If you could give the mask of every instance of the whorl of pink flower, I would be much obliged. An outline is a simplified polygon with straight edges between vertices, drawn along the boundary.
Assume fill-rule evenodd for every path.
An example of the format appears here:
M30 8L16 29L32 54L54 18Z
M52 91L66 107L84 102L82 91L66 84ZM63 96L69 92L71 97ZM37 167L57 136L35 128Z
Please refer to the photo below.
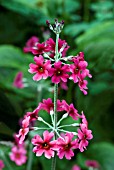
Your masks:
M84 150L84 148L85 150L88 145L88 140L91 140L93 138L92 131L87 129L87 125L85 124L80 124L80 129L78 129L78 133L79 143L79 148L82 153Z
M35 55L42 55L42 54L50 51L50 49L49 45L48 45L45 43L37 43L33 48L32 46L31 52Z
M85 161L85 164L87 167L98 168L100 167L99 163L95 160L89 160Z
M18 166L20 166L25 163L26 163L27 157L26 156L26 152L25 148L21 146L22 147L16 146L12 147L12 149L10 155L10 159L15 162Z
M24 52L26 53L31 52L33 46L34 48L35 46L39 41L39 38L35 36L32 36L26 43L26 45L23 49Z
M5 166L3 160L0 160L0 170L2 170Z
M64 159L63 158L65 155L66 159L70 160L72 156L73 158L74 154L72 150L73 149L79 148L78 147L78 141L76 140L72 141L72 138L75 136L71 133L66 133L65 137L63 138L65 139L59 138L57 140L57 148L58 146L57 154L60 159Z
M29 130L30 116L26 116L24 120L22 122L22 129L19 130L19 134L17 135L16 135L19 139L19 143L22 144L24 140L26 135L28 134Z
M78 165L74 165L72 168L72 170L81 170L81 169Z
M23 80L23 73L22 72L18 72L15 77L13 84L13 86L15 86L17 88L24 88L24 84L22 78Z
M49 76L53 78L51 78L53 84L54 83L57 84L61 82L59 81L67 82L67 80L69 77L70 76L66 73L69 72L69 66L67 65L62 66L62 62L60 61L54 63L54 68L50 68L49 71Z
M39 109L42 110L44 110L48 112L50 115L50 111L53 110L54 110L54 103L53 103L51 98L47 98L49 99L43 99L43 103L42 101L39 105ZM57 111L59 112L64 111L63 103L59 100L57 100Z
M60 49L65 45L67 45L64 48L62 52L62 57L64 57L66 55L66 53L69 48L68 44L66 42L65 40L62 40L60 39L58 40L58 50L60 52ZM46 41L46 44L48 44L50 48L50 50L52 52L53 55L51 56L53 58L55 54L55 43L54 40L52 38L50 38ZM53 56L53 57L52 56Z
M43 135L43 139L38 135L34 136L34 138L32 140L32 144L36 146L33 148L33 152L36 153L36 156L41 156L44 152L45 157L49 159L52 157L54 157L55 152L54 151L56 148L56 141L51 141L52 137L53 139L54 133L52 132L44 131Z
M79 112L75 109L73 104L68 105L64 99L62 102L64 110L70 115L68 116L70 116L75 120L76 120L81 116L77 113Z
M30 69L28 71L33 74L33 73L37 73L33 76L33 80L38 81L41 79L46 79L48 76L48 72L51 67L51 63L50 65L51 61L49 60L48 59L45 63L44 60L44 59L42 55L38 56L40 57L35 56L34 59L34 60L36 64L32 64L32 63L29 65Z

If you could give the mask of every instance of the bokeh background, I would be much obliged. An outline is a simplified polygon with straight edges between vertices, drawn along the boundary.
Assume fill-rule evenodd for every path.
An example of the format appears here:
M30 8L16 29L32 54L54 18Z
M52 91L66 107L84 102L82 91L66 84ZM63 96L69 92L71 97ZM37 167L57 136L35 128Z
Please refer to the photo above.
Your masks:
M33 82L32 77L33 76L28 73L29 63L33 62L33 56L30 54L25 54L23 51L26 41L33 35L39 37L41 43L51 36L51 37L55 38L53 32L49 32L46 22L47 18L52 23L56 17L59 21L64 20L65 24L64 28L61 34L61 39L65 39L70 47L66 55L75 55L82 50L85 54L85 59L89 63L88 67L93 77L88 83L88 95L84 96L79 90L77 85L70 81L68 83L68 91L60 90L59 97L61 99L66 99L68 103L73 102L80 113L83 110L88 120L90 129L92 129L94 137L87 149L88 150L83 153L76 152L75 155L70 162L64 159L62 160L57 160L57 170L71 169L74 164L78 164L83 170L87 169L84 162L88 159L93 159L99 162L101 170L114 170L114 1L112 0L0 0L0 141L13 141L13 133L19 131L19 120L25 113L27 111L33 110L43 98L53 97L53 93L50 92L51 86L50 80L43 82ZM40 169L42 170L46 170L50 169L50 161L45 159L44 157L38 158L34 156L32 170ZM28 86L28 87L22 89L18 89L12 86L15 76L19 71L23 72L24 77ZM7 153L11 150L0 143L0 150L5 151L7 159L9 159ZM26 170L26 165L18 167L13 163L12 164L15 170ZM5 170L9 170L6 166Z

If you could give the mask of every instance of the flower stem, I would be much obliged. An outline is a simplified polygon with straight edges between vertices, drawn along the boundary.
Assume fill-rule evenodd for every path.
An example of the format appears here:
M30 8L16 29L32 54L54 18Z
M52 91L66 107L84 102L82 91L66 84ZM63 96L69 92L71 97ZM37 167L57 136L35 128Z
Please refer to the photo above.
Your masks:
M58 91L58 84L55 84L54 87L54 129L57 129L57 105ZM58 46L59 34L56 34L56 38L55 53L55 61L58 61L59 54L58 50ZM56 154L52 160L52 163L51 170L55 170L56 168ZM56 131L55 133L55 137L54 135L55 141L57 137Z
M55 61L58 61L59 52L58 51L58 46L59 34L56 34L56 40L55 53Z

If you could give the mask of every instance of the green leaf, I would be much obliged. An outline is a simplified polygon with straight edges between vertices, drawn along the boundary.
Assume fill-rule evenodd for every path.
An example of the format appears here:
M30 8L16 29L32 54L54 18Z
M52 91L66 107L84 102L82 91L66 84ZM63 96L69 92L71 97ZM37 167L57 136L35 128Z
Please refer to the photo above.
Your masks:
M19 48L9 45L1 45L0 48L0 67L6 67L20 69L20 68L27 69L28 65L26 64L30 63L31 60L32 62L32 58L27 57L31 55L25 55ZM24 68L21 66L24 65Z
M0 134L12 136L13 134L13 132L5 123L1 122L0 123Z
M44 1L40 1L38 0L31 1L29 0L29 3L28 0L9 0L11 1L7 0L1 0L1 5L11 10L23 15L28 17L32 19L32 21L33 21L38 24L42 24L44 25L47 18L47 16L45 14L45 5Z
M88 24L83 22L83 23L78 24L80 23L75 24L71 24L66 26L64 30L65 34L73 37L78 35L80 33L86 30L89 26Z

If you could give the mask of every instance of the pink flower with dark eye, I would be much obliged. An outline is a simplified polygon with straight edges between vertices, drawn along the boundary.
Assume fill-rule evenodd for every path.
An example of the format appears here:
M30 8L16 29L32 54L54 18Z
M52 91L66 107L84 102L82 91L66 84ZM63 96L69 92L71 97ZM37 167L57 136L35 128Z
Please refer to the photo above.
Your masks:
M64 110L70 115L68 116L70 116L75 120L76 120L81 116L77 113L79 112L75 109L73 104L68 105L64 99L62 102Z
M20 166L25 163L26 163L27 157L26 156L26 152L25 148L21 146L22 147L17 146L14 146L11 151L10 155L10 159L15 162L18 166Z
M19 139L19 143L22 144L24 140L26 135L28 134L29 130L30 116L26 116L24 120L22 122L22 129L19 130L19 134L17 135L16 135Z
M44 60L44 59L42 55L38 56L40 57L35 56L34 59L34 60L36 64L32 64L31 62L30 66L29 64L30 68L28 71L33 74L33 73L37 73L33 76L33 80L38 81L41 79L46 79L48 76L48 71L51 67L51 63L50 65L51 61L49 60L48 59L45 63Z
M49 159L52 157L54 157L54 153L55 155L54 151L56 148L56 141L52 141L50 140L54 137L54 133L52 132L49 133L48 131L44 131L43 135L43 139L38 135L34 136L34 138L32 140L32 144L36 146L33 148L33 152L36 153L36 156L41 156L44 152L45 157Z
M23 49L24 52L26 53L31 52L33 46L34 48L35 46L39 41L39 38L35 36L32 36L26 43L26 45Z
M88 140L91 140L93 138L92 131L87 129L87 128L86 124L80 124L80 129L78 129L78 133L79 143L79 148L81 152L85 151L83 150L87 148L85 147L88 146Z
M51 110L54 110L54 105L51 98L47 98L49 99L43 99L43 103L40 103L40 109L45 110L46 110L49 114Z
M50 68L49 72L49 76L52 77L51 79L53 83L57 84L61 82L59 81L67 82L67 80L69 77L70 76L66 73L69 72L69 66L67 65L62 66L62 62L60 61L54 63L54 68Z
M70 66L70 70L72 74L70 75L70 79L73 79L74 83L77 83L81 73L84 72L87 66L87 62L85 61L79 61L79 60L77 57L76 59L74 58L73 62L74 60L74 64L71 64Z
M85 164L87 167L98 168L100 167L99 163L95 160L87 160L85 163Z
M34 55L42 55L42 54L50 51L50 47L45 43L38 43L35 45L36 46L31 49L31 50Z
M72 170L81 170L79 166L78 165L74 165L72 168Z
M17 88L24 88L23 77L23 73L22 72L18 72L14 80L13 85L14 86Z
M64 159L63 158L65 155L66 159L70 160L72 156L73 158L74 154L72 150L73 149L77 149L78 147L78 141L76 140L72 141L72 138L75 136L71 133L66 133L65 137L62 139L63 138L58 138L57 141L57 148L58 146L57 155L58 155L60 159Z
M0 161L0 170L2 170L5 166L3 161L1 159Z

